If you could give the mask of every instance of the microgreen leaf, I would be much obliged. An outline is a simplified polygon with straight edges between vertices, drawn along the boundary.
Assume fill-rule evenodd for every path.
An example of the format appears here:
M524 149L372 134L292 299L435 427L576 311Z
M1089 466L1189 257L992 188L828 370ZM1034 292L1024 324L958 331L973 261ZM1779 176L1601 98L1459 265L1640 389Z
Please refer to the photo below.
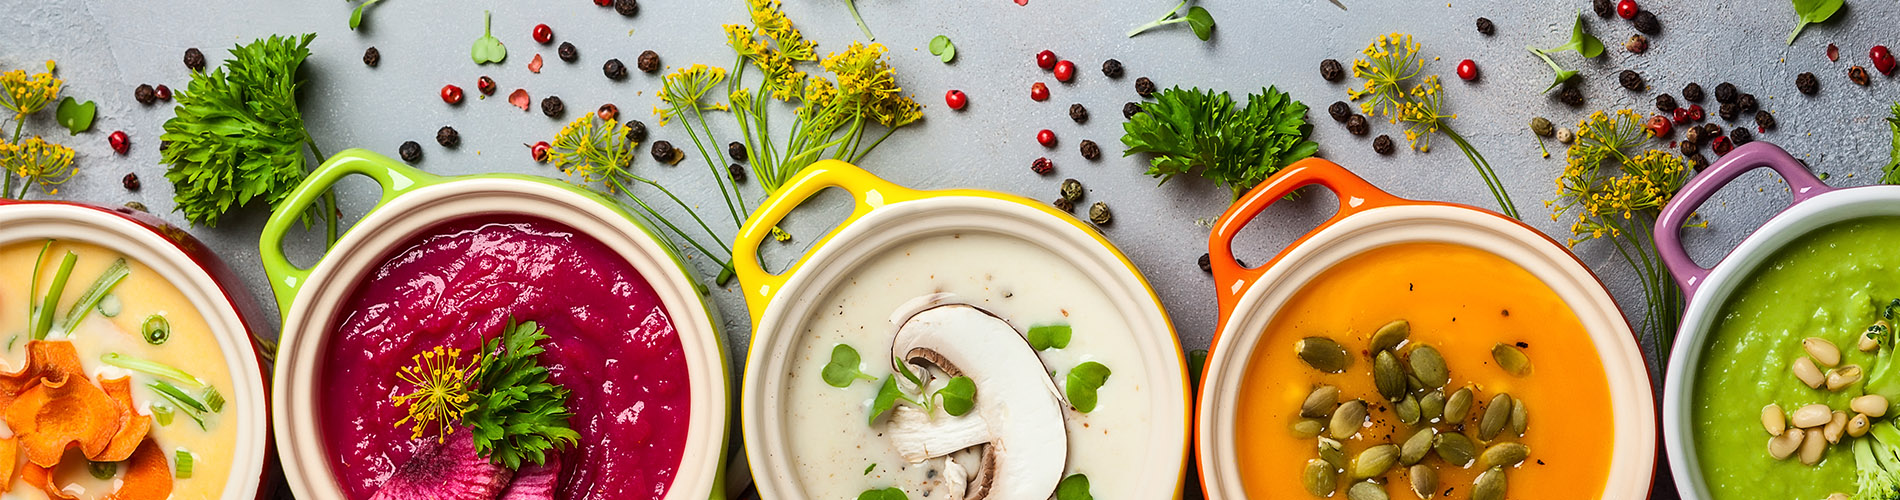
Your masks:
M1090 482L1085 474L1073 474L1064 478L1059 484L1056 491L1056 500L1094 500L1090 491Z
M857 351L847 344L837 344L832 351L830 362L823 367L822 377L827 384L839 388L846 388L859 379L874 381L878 379L862 372L860 366L861 359Z
M902 397L902 392L897 385L895 376L890 376L885 378L873 402L872 411L868 419L868 423L873 424L884 414L891 411L895 406L898 399Z
M492 14L485 10L484 35L474 42L471 49L471 57L477 64L494 63L499 63L505 60L507 53L506 48L500 40L492 36Z
M968 413L973 407L976 390L973 380L965 376L951 378L946 385L936 393L942 399L942 408L949 414L953 416L961 416Z
M929 47L930 54L938 55L942 63L948 63L955 58L956 48L953 42L946 35L937 35L931 41Z
M1195 6L1190 9L1186 19L1195 36L1204 42L1210 39L1212 30L1215 26L1215 21L1209 12L1201 6Z
M1598 38L1586 31L1583 21L1583 17L1580 11L1574 24L1570 42L1566 44L1567 50L1574 50L1586 58L1594 58L1600 56L1604 50L1604 46Z
M1566 70L1558 65L1546 52L1535 48L1528 48L1531 52L1545 62L1551 67L1554 73L1554 81L1542 92L1548 92L1552 89L1574 77L1578 72L1574 70Z
M1032 348L1038 351L1046 350L1051 348L1060 349L1066 348L1070 342L1072 335L1072 327L1067 324L1035 325L1027 331L1027 338Z
M81 104L72 97L68 96L62 99L56 109L55 116L57 123L65 127L74 135L89 130L94 120L96 113L96 104L92 101L87 101Z
M866 490L857 497L858 500L908 500L907 495L900 489L892 487L881 489Z
M1798 17L1797 26L1789 36L1786 43L1790 45L1809 24L1824 22L1837 12L1844 5L1844 0L1793 0L1792 4Z
M1079 412L1088 413L1095 409L1097 402L1097 392L1111 374L1109 368L1097 362L1089 361L1081 364L1072 369L1067 376L1065 391L1071 405Z
M351 30L357 30L361 24L365 10L375 4L382 0L366 0L355 9L352 14L349 25Z
M920 377L912 371L910 365L902 360L901 358L893 357L893 361L900 374L914 385L921 388L924 384Z

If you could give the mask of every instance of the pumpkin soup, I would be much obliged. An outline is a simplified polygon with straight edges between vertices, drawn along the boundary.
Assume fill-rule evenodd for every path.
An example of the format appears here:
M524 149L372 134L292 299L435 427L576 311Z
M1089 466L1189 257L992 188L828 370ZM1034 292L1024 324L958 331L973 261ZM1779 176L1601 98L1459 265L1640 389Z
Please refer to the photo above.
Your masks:
M1324 271L1298 291L1272 319L1244 375L1239 412L1249 421L1235 433L1243 482L1249 498L1302 499L1321 492L1343 499L1348 488L1382 488L1393 498L1415 498L1413 470L1434 477L1425 488L1445 499L1471 498L1475 481L1508 488L1510 498L1596 498L1606 483L1613 419L1607 382L1595 348L1577 317L1553 291L1525 270L1496 255L1460 245L1410 242L1371 250ZM1498 461L1506 464L1487 474L1486 467ZM1429 428L1433 434L1405 447ZM1414 452L1421 442L1433 452ZM1403 450L1399 457L1376 457ZM1363 484L1367 476L1384 482Z

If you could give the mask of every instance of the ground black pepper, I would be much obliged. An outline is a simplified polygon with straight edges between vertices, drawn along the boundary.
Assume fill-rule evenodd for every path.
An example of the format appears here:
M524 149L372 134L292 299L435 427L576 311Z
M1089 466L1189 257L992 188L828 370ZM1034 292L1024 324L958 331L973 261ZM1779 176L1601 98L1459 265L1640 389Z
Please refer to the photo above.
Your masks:
M1867 86L1870 82L1870 78L1868 73L1862 66L1857 65L1850 67L1847 73L1850 80L1854 83L1861 86Z
M1093 140L1082 140L1080 143L1080 153L1086 160L1093 161L1100 159L1101 150Z
M366 48L363 57L363 63L370 67L377 67L380 62L380 51L374 46Z
M1141 77L1136 80L1134 87L1137 94L1144 98L1147 98L1157 91L1156 85L1152 80L1147 77Z
M1046 175L1052 171L1054 166L1052 161L1045 157L1040 157L1032 161L1031 168L1032 172L1041 175Z
M1329 82L1338 82L1346 76L1343 66L1337 59L1324 59L1320 64L1320 73L1323 79Z
M674 147L670 142L663 140L655 142L650 149L650 154L654 160L665 163L672 163L680 153Z
M1718 113L1720 117L1727 121L1734 121L1739 115L1739 106L1734 102L1722 104L1719 108Z
M623 62L616 58L607 60L603 67L604 76L612 80L621 80L627 77L627 69Z
M1084 195L1084 189L1081 183L1077 179L1070 178L1064 180L1061 185L1060 190L1061 198L1074 202L1081 201Z
M1349 117L1345 123L1347 130L1352 134L1358 136L1363 136L1369 134L1369 124L1363 115L1354 114Z
M659 71L661 67L660 59L657 53L651 50L646 50L638 57L637 62L638 69L647 73L653 73Z
M1775 129L1778 125L1774 115L1765 110L1755 112L1755 120L1758 127L1765 131Z
M1753 134L1745 127L1736 127L1730 130L1729 137L1734 146L1744 145L1753 141Z
M1476 28L1479 33L1486 36L1490 36L1495 34L1495 24L1490 19L1483 17L1479 17L1476 21Z
M1600 18L1608 18L1614 15L1615 8L1613 0L1593 0L1593 10Z
M1752 114L1759 110L1759 103L1755 96L1751 94L1745 93L1739 96L1736 103L1741 114Z
M138 191L142 189L142 184L138 176L134 173L127 173L122 179L122 184L125 189L131 191Z
M729 164L728 171L729 178L736 184L744 184L747 180L747 173L743 166L737 163Z
M135 90L135 100L143 105L150 105L156 102L155 89L149 84L140 84Z
M1819 89L1818 78L1811 72L1804 72L1797 76L1795 83L1798 91L1805 95L1813 95L1817 93Z
M1125 119L1132 119L1133 116L1140 113L1142 109L1140 104L1135 102L1127 102L1122 109Z
M204 54L197 48L193 47L186 50L183 57L183 63L190 69L195 72L202 72L206 66L206 60Z
M1124 68L1118 60L1110 58L1103 62L1102 67L1102 71L1105 77L1113 79L1120 79L1124 74Z
M1683 88L1682 93L1683 98L1689 102L1696 103L1702 102L1704 98L1704 91L1700 85L1692 82L1688 84Z
M1642 91L1645 86L1643 79L1640 74L1632 70L1624 70L1619 73L1618 79L1621 86L1630 91Z
M728 144L728 155L736 162L746 162L748 158L747 151L745 145L739 142L733 141Z
M1069 117L1076 123L1084 123L1087 121L1089 114L1085 107L1079 103L1075 103L1070 106L1068 113Z
M1373 147L1376 153L1383 155L1390 155L1394 153L1395 149L1394 142L1389 135L1382 134L1373 140Z
M1671 113L1680 107L1674 96L1665 93L1657 96L1655 100L1657 109L1662 112L1667 113Z
M1574 107L1580 107L1585 103L1584 98L1580 90L1574 85L1570 85L1564 87L1559 93L1558 97L1560 101L1569 106Z
M1660 22L1652 12L1645 10L1640 10L1631 20L1637 30L1642 33L1653 36L1659 34L1661 30Z
M1074 206L1072 202L1064 198L1059 197L1052 202L1053 206L1067 213L1074 213Z
M636 143L644 143L648 136L647 128L644 123L638 120L628 120L625 125L627 128L626 136L629 141Z
M442 126L436 135L436 140L440 146L447 148L457 148L461 142L459 132L449 126Z
M1352 114L1352 107L1343 101L1337 101L1329 106L1328 111L1329 115L1337 122L1342 122L1349 118Z
M1730 83L1725 82L1718 85L1715 90L1714 97L1717 102L1726 104L1734 102L1739 96L1739 91L1736 86Z
M1106 203L1099 201L1090 206L1089 217L1092 222L1098 225L1108 225L1112 220L1112 215Z
M421 159L422 153L421 147L416 141L406 141L399 146L399 155L404 161L412 164L417 162Z
M578 60L578 52L576 47L570 42L563 42L557 49L558 56L562 61L571 63Z
M625 17L633 17L637 15L639 10L639 5L637 0L614 0L613 5L616 12Z
M550 118L557 117L563 114L565 110L564 104L558 96L550 96L541 101L540 106L543 113Z

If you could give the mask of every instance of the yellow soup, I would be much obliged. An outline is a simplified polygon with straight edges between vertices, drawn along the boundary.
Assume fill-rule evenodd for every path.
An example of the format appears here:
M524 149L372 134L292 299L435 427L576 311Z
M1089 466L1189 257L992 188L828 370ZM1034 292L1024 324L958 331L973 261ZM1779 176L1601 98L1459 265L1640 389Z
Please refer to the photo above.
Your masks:
M1493 254L1460 245L1414 243L1379 248L1341 262L1300 289L1269 324L1242 382L1236 443L1244 486L1250 499L1312 499L1300 480L1309 460L1318 458L1318 438L1300 438L1292 429L1304 400L1321 383L1339 388L1339 401L1366 400L1370 418L1355 436L1342 440L1346 457L1356 457L1366 448L1387 443L1401 445L1423 426L1467 435L1480 453L1489 445L1513 440L1529 447L1529 460L1505 471L1509 498L1599 498L1605 485L1614 428L1607 383L1592 341L1574 314L1554 292L1525 270ZM1463 421L1403 424L1375 387L1368 338L1383 325L1402 318L1410 323L1410 339L1397 348L1402 364L1419 345L1430 345L1441 353L1450 374L1444 395L1469 386L1475 394ZM1508 426L1490 442L1479 439L1479 420L1494 396L1504 392L1525 404L1528 426L1521 438ZM1328 337L1344 347L1352 361L1340 374L1323 373L1302 362L1294 347L1302 338ZM1432 453L1419 462L1436 468L1438 498L1468 499L1480 466L1459 467ZM1532 362L1529 374L1519 377L1507 373L1493 361L1492 349L1499 343L1519 346ZM1381 476L1391 498L1413 498L1405 466L1400 464ZM1338 473L1335 498L1344 498L1350 471Z
M76 257L57 307L46 342L69 342L88 383L102 386L101 380L130 376L132 408L138 415L153 417L143 442L155 445L170 473L170 498L177 500L219 498L232 472L237 422L233 403L214 405L209 393L215 389L223 399L235 391L227 363L204 317L180 291L151 268L111 250L85 243L58 241L49 248L39 268L39 289L28 290L34 281L32 273L45 241L37 240L0 247L0 354L0 370L12 375L25 367L31 329L28 318L29 304L42 301L57 276L61 261L70 253ZM126 480L134 460L114 466L111 479L96 479L87 466L88 457L77 447L68 449L50 473L54 487L83 498L104 498ZM88 289L119 259L124 259L129 273L96 308L70 326L61 324ZM30 465L22 452L0 458L16 464L13 475L0 480L10 482L6 497L39 500L47 496L25 480L19 470ZM142 326L156 316L169 326L169 333L159 344L148 341ZM161 395L157 386L162 383L176 389L192 402L206 407L205 412L183 407L188 405ZM156 374L152 364L178 369L202 384ZM113 355L148 368L128 369L105 362L106 357ZM191 456L189 478L182 478L180 452ZM15 430L0 420L1 435L20 439Z

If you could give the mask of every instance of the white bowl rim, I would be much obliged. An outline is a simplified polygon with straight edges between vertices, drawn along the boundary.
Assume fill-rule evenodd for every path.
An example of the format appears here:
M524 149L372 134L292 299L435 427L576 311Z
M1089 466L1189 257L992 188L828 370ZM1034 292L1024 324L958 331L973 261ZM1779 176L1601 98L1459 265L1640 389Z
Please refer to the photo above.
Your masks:
M619 211L565 187L529 180L504 177L465 177L413 189L376 208L349 230L308 273L285 317L272 396L279 450L287 481L298 499L345 499L322 443L315 382L339 309L371 267L382 262L395 247L446 222L472 217L515 214L562 224L605 244L632 265L657 293L672 322L687 362L691 411L680 463L664 500L703 500L721 483L720 473L726 440L729 394L723 337L714 326L700 289L678 265L665 245Z
M954 194L927 195L923 198L881 205L843 227L811 253L771 299L756 327L743 377L740 415L747 455L761 498L800 500L807 498L790 462L792 457L782 423L775 417L784 413L778 401L788 356L781 356L799 336L788 324L802 325L810 313L842 277L894 245L945 234L989 233L1027 242L1068 261L1097 283L1130 320L1131 333L1143 348L1151 400L1156 402L1155 431L1148 441L1154 453L1144 458L1165 466L1142 470L1157 477L1142 484L1155 491L1128 494L1130 498L1178 498L1187 464L1189 397L1179 343L1163 308L1139 272L1114 249L1070 221L1021 202L992 197ZM1169 422L1168 408L1179 408L1178 421Z
M1474 248L1506 259L1544 282L1572 309L1589 334L1603 362L1613 407L1614 431L1610 468L1601 498L1646 498L1654 471L1656 444L1654 401L1647 366L1623 313L1596 277L1569 252L1534 230L1501 216L1461 206L1406 204L1369 209L1331 223L1284 252L1235 303L1234 311L1221 328L1218 345L1211 349L1203 377L1196 426L1196 445L1205 491L1209 499L1246 498L1234 443L1234 430L1243 423L1236 413L1247 359L1258 345L1267 324L1293 295L1335 264L1376 248L1407 243L1450 243Z
M1694 448L1693 433L1684 431L1692 425L1691 386L1715 316L1758 266L1794 240L1833 223L1876 216L1900 216L1900 186L1872 185L1852 188L1833 189L1792 205L1757 228L1716 264L1687 301L1687 306L1666 371L1662 406L1663 440L1677 488L1682 498L1692 500L1710 498Z
M123 254L155 271L188 299L211 328L235 386L225 393L233 411L230 420L238 424L232 463L245 465L233 468L223 488L222 499L231 500L259 498L270 456L269 403L261 362L244 319L219 282L192 257L153 228L100 208L61 203L0 204L0 247L48 238L83 242Z

